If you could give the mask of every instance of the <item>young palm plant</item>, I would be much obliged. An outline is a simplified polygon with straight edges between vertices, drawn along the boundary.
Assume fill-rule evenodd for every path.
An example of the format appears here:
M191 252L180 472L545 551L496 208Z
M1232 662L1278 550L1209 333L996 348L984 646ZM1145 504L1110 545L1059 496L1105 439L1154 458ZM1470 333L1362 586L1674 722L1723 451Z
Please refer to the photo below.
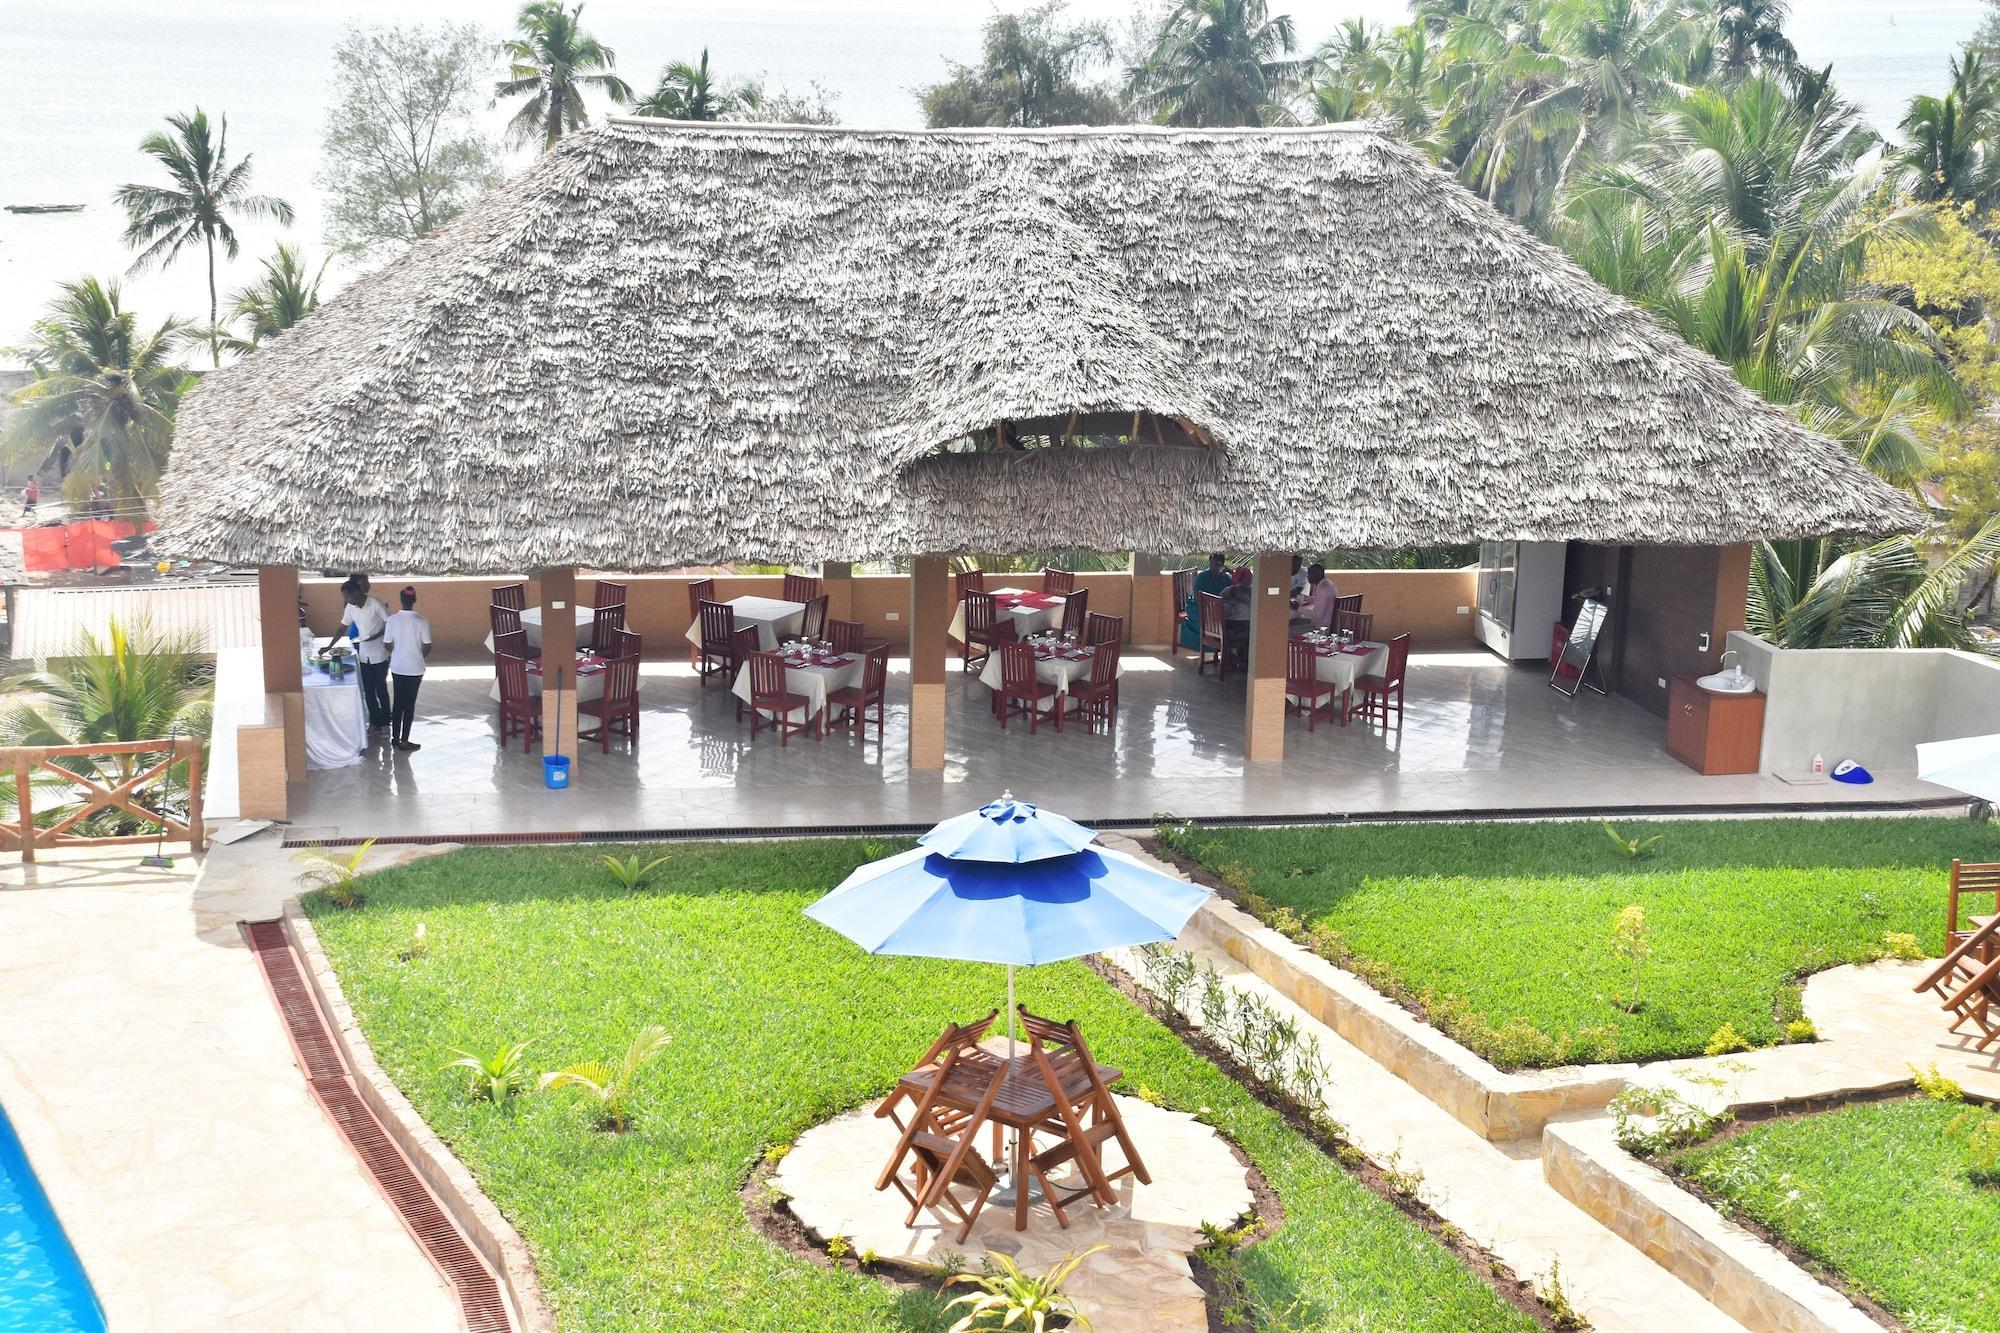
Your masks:
M620 1062L588 1061L544 1074L539 1085L543 1090L582 1089L595 1104L595 1123L601 1129L622 1132L631 1125L631 1096L638 1076L648 1064L665 1050L671 1039L662 1026L650 1025L639 1030Z
M299 881L303 886L324 892L334 905L343 909L359 908L366 899L359 887L363 862L376 840L372 838L362 842L349 856L341 857L317 848L301 854L308 868L300 874ZM420 924L418 928L420 939L423 928Z
M613 72L616 54L580 27L581 2L572 8L556 0L535 0L523 5L516 19L517 35L502 43L502 52L509 62L509 77L496 86L496 97L525 99L509 122L509 133L520 146L541 138L544 151L554 146L565 132L583 126L589 119L583 96L586 90L599 90L617 102L628 103L634 98L631 87Z
M490 1055L480 1056L458 1048L451 1048L459 1058L445 1064L444 1069L462 1068L469 1071L467 1094L470 1100L490 1102L495 1105L505 1105L512 1097L528 1092L534 1081L534 1073L527 1061L528 1041L500 1045Z
M608 854L601 857L601 862L616 881L627 890L636 891L644 887L659 867L666 864L671 858L664 855L642 864L638 855L634 853L623 859Z
M63 285L44 317L33 326L29 343L10 352L27 363L34 378L12 396L21 409L8 425L4 442L8 458L38 468L58 447L70 450L64 490L76 502L102 482L120 504L143 508L168 460L178 400L194 381L174 358L185 327L171 318L149 334L142 332L134 315L122 307L118 283L88 279Z
M988 1255L988 1271L980 1274L964 1274L951 1278L946 1285L969 1284L974 1290L949 1302L947 1310L964 1305L968 1310L952 1327L949 1333L970 1333L974 1330L1019 1329L1042 1333L1052 1318L1065 1317L1072 1327L1089 1330L1092 1326L1063 1288L1081 1262L1105 1246L1100 1244L1080 1253L1070 1253L1046 1273L1035 1277L1024 1272L1009 1256L994 1251Z
M670 63L662 70L658 85L652 93L634 105L633 113L637 115L687 121L720 121L741 110L745 104L744 91L720 86L712 80L709 70L709 51L704 48L697 64L677 60Z
M219 368L222 347L215 265L216 246L219 241L230 259L236 258L240 248L231 217L268 218L290 226L293 210L283 199L250 193L251 154L233 163L228 159L226 115L213 129L204 111L198 108L193 113L168 116L169 132L155 132L141 141L141 151L154 158L170 177L169 185L126 184L115 196L128 215L125 242L141 251L131 267L134 273L149 265L170 263L184 248L199 242L206 250L210 316L205 336Z
M238 353L250 351L292 327L318 306L320 285L329 259L310 272L301 248L280 243L273 256L262 261L263 276L253 284L237 291L232 298L232 317L246 326L246 336L229 336L224 343Z

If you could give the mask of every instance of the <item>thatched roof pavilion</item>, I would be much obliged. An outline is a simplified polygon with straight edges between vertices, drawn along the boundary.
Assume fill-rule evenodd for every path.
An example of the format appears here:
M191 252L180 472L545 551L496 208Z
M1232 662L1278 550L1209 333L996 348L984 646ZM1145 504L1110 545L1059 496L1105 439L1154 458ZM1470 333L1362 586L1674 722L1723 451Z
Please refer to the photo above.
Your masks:
M886 132L621 120L573 138L267 348L210 377L183 407L163 501L165 523L188 554L272 566L358 565L415 572L501 573L547 564L642 570L751 558L810 562L954 551L1308 549L1503 539L1728 545L1752 538L1912 530L1921 519L1911 502L1461 188L1412 149L1362 126L1276 131Z

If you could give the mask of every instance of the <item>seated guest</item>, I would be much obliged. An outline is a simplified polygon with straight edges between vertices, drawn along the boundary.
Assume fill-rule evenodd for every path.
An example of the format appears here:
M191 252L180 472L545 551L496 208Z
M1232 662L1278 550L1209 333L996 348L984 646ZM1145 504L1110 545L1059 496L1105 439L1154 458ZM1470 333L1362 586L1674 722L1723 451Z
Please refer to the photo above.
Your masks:
M1334 583L1327 575L1323 565L1316 562L1307 569L1307 589L1299 604L1299 615L1292 621L1292 631L1296 633L1311 629L1325 630L1330 628L1337 608L1338 592Z
M1225 622L1247 622L1251 619L1252 586L1251 571L1246 567L1239 567L1232 573L1229 587L1222 595Z
M1308 581L1305 569L1305 560L1301 554L1293 554L1290 563L1290 590L1291 604L1295 609L1308 588Z
M1198 596L1202 594L1224 595L1232 585L1232 579L1226 567L1225 553L1217 552L1210 555L1208 567L1196 575L1193 592L1184 608L1186 617L1181 629L1182 646L1192 651L1199 651L1200 635Z

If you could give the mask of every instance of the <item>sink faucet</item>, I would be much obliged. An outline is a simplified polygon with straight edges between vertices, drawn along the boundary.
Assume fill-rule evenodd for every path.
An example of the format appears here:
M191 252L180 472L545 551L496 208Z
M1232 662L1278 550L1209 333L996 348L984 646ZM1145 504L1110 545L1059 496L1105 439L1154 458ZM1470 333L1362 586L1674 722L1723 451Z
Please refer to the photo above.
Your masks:
M1727 650L1721 655L1720 662L1723 667L1729 668L1730 660L1738 656L1737 650ZM1730 669L1741 671L1740 667Z

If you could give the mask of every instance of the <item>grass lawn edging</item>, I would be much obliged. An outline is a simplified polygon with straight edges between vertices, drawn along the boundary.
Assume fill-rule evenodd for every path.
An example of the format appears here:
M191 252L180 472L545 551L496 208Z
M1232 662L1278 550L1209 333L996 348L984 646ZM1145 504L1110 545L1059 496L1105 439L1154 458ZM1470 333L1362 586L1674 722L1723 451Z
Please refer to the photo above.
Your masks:
M1816 1279L1776 1247L1724 1217L1661 1170L1631 1154L1618 1144L1611 1119L1597 1116L1547 1124L1542 1135L1543 1175L1559 1193L1673 1274L1722 1311L1749 1327L1783 1333L1879 1333L1881 1325L1835 1290Z
M473 1175L423 1119L379 1065L346 1000L316 932L295 895L284 903L283 924L305 966L307 979L352 1072L358 1092L505 1289L521 1333L553 1333L556 1321L543 1296L530 1251L521 1236L477 1183Z
M1483 1138L1501 1142L1540 1134L1553 1116L1601 1109L1630 1086L1642 1067L1631 1063L1576 1066L1512 1073L1503 1071L1370 985L1273 929L1217 893L1196 913L1183 936L1224 952Z

